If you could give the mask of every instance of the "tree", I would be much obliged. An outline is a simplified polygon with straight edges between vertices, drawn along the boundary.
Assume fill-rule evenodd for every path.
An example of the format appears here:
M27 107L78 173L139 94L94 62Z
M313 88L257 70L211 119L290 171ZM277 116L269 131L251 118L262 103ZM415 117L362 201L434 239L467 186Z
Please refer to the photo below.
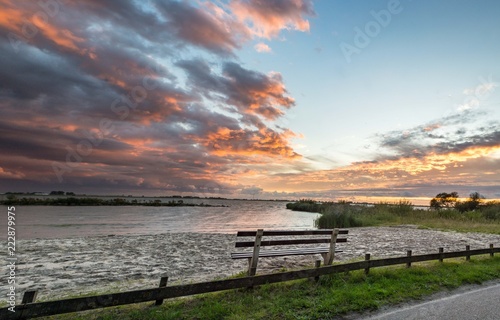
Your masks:
M472 192L469 196L468 200L463 202L457 202L455 206L455 210L456 209L462 213L464 212L477 210L485 198L484 196L477 192Z
M459 196L457 192L452 192L450 193L440 193L435 196L430 202L430 207L438 210L442 208L450 208L454 207L457 202L457 200Z

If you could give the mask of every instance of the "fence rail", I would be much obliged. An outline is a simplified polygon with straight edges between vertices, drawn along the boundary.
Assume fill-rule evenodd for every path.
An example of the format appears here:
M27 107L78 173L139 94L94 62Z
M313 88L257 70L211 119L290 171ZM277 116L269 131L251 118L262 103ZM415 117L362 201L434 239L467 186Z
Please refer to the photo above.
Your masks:
M364 261L335 265L331 265L309 269L272 274L191 284L172 286L166 286L167 277L163 278L160 287L156 288L93 296L53 301L35 302L31 301L37 295L32 291L27 291L22 304L15 307L15 313L5 308L0 309L0 319L8 320L13 319L19 320L66 313L151 301L156 301L156 305L161 304L162 300L172 298L226 290L252 287L265 284L308 278L316 278L330 274L364 269L367 274L371 268L403 264L410 268L411 263L435 260L443 261L450 258L465 257L468 261L471 256L488 254L493 257L495 253L500 252L500 247L495 248L491 243L489 248L471 250L467 245L465 251L445 252L440 247L438 253L419 255L412 255L412 251L408 251L407 256L374 260L370 260L369 254L365 255ZM25 298L29 295L33 298Z

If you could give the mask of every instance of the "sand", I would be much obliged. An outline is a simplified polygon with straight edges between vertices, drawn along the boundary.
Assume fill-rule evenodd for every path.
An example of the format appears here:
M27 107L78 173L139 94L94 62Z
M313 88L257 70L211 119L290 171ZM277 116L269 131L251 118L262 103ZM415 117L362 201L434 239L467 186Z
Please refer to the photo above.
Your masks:
M116 292L154 287L158 285L161 276L168 275L169 285L184 284L223 278L245 271L247 267L247 260L231 260L230 252L235 251L234 244L236 238L234 234L168 233L164 234L137 236L107 236L80 238L17 240L17 261L16 285L17 299L20 300L24 291L38 289L38 300L52 300L57 298L99 292ZM418 229L413 226L401 226L397 227L379 227L351 228L347 243L338 245L343 252L337 254L335 261L343 261L356 258L363 258L365 253L372 253L372 259L407 255L406 250L413 250L413 254L436 253L439 247L444 247L446 251L464 250L466 245L470 245L472 249L487 248L491 242L496 247L500 246L500 235L473 233L446 232ZM293 257L271 258L260 259L257 274L273 273L284 268L293 269L312 266L320 256L297 256ZM0 287L0 295L5 297L8 289L6 284Z

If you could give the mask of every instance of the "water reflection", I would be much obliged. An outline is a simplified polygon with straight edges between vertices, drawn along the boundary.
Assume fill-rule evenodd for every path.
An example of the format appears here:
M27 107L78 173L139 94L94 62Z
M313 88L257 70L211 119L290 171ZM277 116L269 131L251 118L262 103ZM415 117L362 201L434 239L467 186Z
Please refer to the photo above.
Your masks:
M258 228L271 229L308 229L313 228L313 222L318 214L311 213L290 211L285 208L285 202L258 201L189 199L193 202L201 202L213 204L223 204L229 207L143 207L139 206L111 207L102 206L90 207L62 207L34 206L16 207L17 239L52 238L58 238L105 235L131 235L188 232L215 233L234 233L238 230L254 230Z

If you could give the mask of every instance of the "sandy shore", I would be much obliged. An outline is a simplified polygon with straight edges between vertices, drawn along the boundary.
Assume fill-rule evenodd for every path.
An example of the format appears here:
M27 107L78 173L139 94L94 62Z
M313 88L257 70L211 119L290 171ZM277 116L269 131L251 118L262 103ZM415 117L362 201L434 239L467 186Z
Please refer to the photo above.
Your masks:
M229 276L246 270L247 260L232 260L229 253L234 251L235 235L214 234L172 233L167 234L136 236L115 236L57 239L17 240L18 268L16 277L18 300L22 299L22 293L29 289L39 289L38 299L50 300L63 296L75 296L92 292L116 292L157 286L162 275L169 275L169 285L205 281ZM336 256L337 261L364 257L364 253L371 253L373 258L377 258L406 255L406 250L413 250L413 254L435 253L439 247L444 247L445 251L464 250L466 245L470 245L472 249L485 248L491 243L500 247L500 235L472 233L445 232L417 229L411 226L399 227L371 227L350 229L349 242L338 246L344 251ZM259 261L258 274L270 273L285 268L290 269L313 265L318 256L297 256L280 258L264 258ZM7 284L0 286L0 295L4 297L7 293ZM3 252L2 258L7 258Z

